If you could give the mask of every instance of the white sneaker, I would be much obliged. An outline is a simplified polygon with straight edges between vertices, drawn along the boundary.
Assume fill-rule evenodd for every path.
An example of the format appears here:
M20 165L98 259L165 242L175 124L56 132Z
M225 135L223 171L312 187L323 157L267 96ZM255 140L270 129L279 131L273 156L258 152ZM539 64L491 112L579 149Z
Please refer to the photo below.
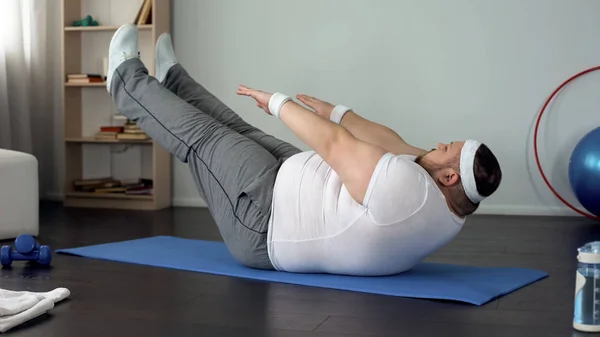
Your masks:
M157 41L156 48L156 77L158 81L162 83L171 67L178 63L177 59L176 59L172 43L171 37L169 33L164 33L160 35Z
M125 61L132 58L139 58L138 37L138 30L136 25L132 24L127 24L122 26L116 31L111 40L109 47L109 57L107 77L107 89L110 93L110 87L113 75L116 69Z

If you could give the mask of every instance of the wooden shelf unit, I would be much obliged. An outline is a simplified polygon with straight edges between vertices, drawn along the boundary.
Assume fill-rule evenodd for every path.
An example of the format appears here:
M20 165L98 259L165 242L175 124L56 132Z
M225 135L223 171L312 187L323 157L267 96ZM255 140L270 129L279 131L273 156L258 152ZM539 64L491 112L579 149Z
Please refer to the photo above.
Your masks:
M152 140L96 140L90 135L84 135L83 112L86 97L84 90L95 90L99 88L106 88L106 83L89 83L80 84L66 83L66 75L72 73L81 73L84 54L84 39L94 34L107 34L116 31L120 25L132 22L133 18L128 22L106 25L87 27L72 27L72 23L89 14L94 17L94 13L83 13L84 3L92 1L94 6L108 6L106 0L61 0L63 29L61 38L62 56L62 73L65 79L63 88L64 148L64 206L72 207L155 210L170 207L172 195L171 176L171 156L168 151ZM137 145L151 148L152 162L153 195L129 195L121 193L87 193L74 191L72 182L77 179L94 178L84 176L84 146L106 146L110 147L116 145ZM152 0L152 24L138 25L138 29L152 33L149 50L154 50L157 39L161 34L170 30L170 0ZM155 64L146 64L150 74L155 74ZM104 54L108 57L108 44L106 44ZM106 89L103 94L109 95Z

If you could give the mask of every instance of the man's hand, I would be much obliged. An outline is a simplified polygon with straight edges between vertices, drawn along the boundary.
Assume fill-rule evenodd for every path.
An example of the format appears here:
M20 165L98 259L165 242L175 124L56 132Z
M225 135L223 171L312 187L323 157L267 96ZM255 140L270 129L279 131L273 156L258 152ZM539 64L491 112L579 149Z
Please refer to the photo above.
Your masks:
M323 101L313 97L303 94L297 94L297 99L315 111L319 115L327 119L330 119L331 112L333 111L334 107L331 103Z
M257 107L263 109L267 114L272 115L272 114L269 110L269 101L272 95L273 94L253 89L243 85L239 85L237 92L238 95L248 96L254 99L257 103Z

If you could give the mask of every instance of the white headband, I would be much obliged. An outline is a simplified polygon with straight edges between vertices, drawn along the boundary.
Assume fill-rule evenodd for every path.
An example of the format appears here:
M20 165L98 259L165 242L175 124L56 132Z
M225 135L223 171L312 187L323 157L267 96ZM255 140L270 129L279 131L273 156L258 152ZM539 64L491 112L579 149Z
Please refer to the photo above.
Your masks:
M478 193L473 166L476 152L482 143L472 140L467 140L464 145L461 151L460 164L460 171L463 188L467 196L473 203L477 204L486 198Z

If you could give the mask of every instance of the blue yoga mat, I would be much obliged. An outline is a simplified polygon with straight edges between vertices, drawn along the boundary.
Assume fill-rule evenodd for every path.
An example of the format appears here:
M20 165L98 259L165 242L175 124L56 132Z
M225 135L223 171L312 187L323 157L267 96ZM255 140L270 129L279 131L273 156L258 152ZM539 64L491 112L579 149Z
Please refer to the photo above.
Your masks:
M268 281L386 295L408 297L460 301L480 305L546 277L547 273L537 270L522 268L494 268L432 263L421 263L411 270L397 275L378 277L362 277L321 274L301 274L250 269L239 264L228 251L224 243L185 239L168 236L157 236L148 238L60 250L55 252L93 258L176 269Z

